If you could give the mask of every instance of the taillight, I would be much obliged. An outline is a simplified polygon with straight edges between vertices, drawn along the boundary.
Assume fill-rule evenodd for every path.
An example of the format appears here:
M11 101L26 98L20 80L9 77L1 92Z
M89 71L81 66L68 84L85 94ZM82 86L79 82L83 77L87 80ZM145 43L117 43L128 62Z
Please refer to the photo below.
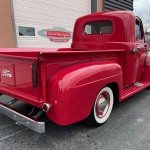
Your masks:
M32 83L33 87L37 87L38 83L37 76L37 63L33 63L32 66Z

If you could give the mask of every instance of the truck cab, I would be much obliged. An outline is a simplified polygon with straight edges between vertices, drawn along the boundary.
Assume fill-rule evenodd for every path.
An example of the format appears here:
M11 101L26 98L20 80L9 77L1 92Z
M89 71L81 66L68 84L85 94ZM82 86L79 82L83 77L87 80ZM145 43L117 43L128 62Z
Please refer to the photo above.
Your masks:
M124 51L123 58L121 63L123 74L123 87L126 87L131 85L135 82L139 81L142 77L142 72L140 69L144 66L141 66L144 58L147 52L147 45L145 41L144 31L142 22L140 18L135 16L132 12L124 11L111 11L109 12L99 13L82 17L78 19L75 25L73 40L72 47L74 49L82 49L80 48L92 50L90 49L98 50L109 49L123 49Z

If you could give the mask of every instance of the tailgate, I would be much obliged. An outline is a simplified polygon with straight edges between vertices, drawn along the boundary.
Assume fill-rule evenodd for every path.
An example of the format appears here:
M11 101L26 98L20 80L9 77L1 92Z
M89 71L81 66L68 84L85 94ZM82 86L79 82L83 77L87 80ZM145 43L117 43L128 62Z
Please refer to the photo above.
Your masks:
M13 97L17 99L21 100L41 108L41 104L46 101L46 77L45 79L46 72L43 61L38 61L39 59L37 55L37 53L35 57L14 56L15 55L9 56L11 55L0 54L0 74L1 72L0 79L0 93L2 93Z

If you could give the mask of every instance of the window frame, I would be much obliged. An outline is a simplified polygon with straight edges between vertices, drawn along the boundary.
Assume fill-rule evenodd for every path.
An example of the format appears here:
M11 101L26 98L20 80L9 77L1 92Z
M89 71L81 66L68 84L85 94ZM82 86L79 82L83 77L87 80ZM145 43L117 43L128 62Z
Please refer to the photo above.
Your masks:
M31 26L18 25L17 28L18 37L21 38L33 38L37 37L36 28ZM19 27L32 28L34 29L34 33L36 33L32 36L26 35L21 36L19 33Z
M143 40L144 38L143 27L142 23L140 19L136 17L135 22L135 34L136 40ZM141 38L138 38L136 35L136 25L138 25L140 30L141 36Z

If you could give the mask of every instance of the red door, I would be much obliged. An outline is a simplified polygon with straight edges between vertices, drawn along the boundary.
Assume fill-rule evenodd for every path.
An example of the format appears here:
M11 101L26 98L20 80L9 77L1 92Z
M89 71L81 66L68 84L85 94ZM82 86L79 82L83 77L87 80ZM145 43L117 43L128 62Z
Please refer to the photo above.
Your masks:
M144 61L146 54L146 49L147 49L144 36L144 32L141 20L138 18L136 18L135 22L135 26L133 26L133 33L131 29L131 36L135 35L134 41L132 41L131 47L125 52L124 59L124 66L123 75L124 73L123 80L124 78L123 82L124 86L125 87L129 86L136 82L140 82L140 78L141 80L144 65Z
M136 21L136 35L135 48L132 54L135 55L135 64L134 73L133 82L139 81L140 80L142 76L142 72L144 65L144 61L146 54L147 48L147 44L145 42L144 32L142 24L142 22L137 16Z

